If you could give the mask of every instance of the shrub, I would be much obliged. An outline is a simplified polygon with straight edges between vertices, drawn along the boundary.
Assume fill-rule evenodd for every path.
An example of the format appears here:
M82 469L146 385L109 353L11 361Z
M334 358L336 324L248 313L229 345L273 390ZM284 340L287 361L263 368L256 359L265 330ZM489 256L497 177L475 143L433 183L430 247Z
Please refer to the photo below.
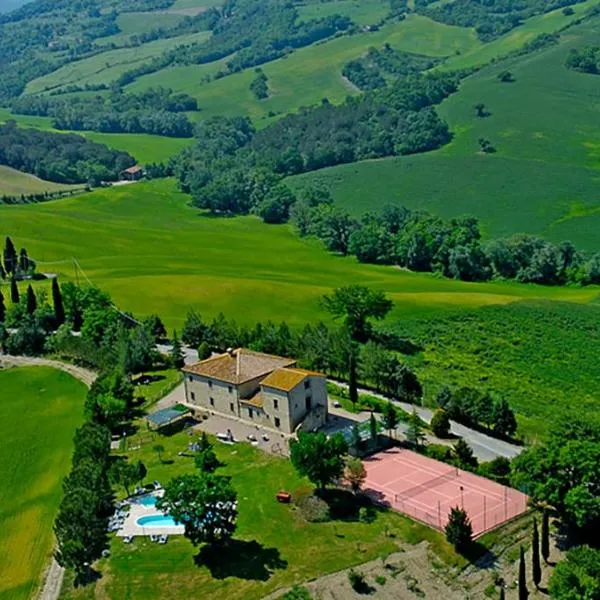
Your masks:
M386 583L386 579L385 576L381 575L379 575L375 577L375 580L378 585L382 586Z
M351 586L356 592L361 593L365 593L368 589L364 573L351 569L348 574L348 579Z
M314 495L310 495L298 499L296 506L305 520L309 522L325 522L330 520L330 513L328 504L323 500Z
M458 507L451 509L448 522L445 528L446 540L453 545L458 552L463 552L468 549L472 542L472 526L469 518L466 512Z
M450 431L450 420L448 415L446 411L442 410L437 410L433 416L431 422L431 427L432 431L436 437L443 438L448 438Z
M373 507L361 507L359 510L359 521L363 523L372 523L376 518L376 513Z

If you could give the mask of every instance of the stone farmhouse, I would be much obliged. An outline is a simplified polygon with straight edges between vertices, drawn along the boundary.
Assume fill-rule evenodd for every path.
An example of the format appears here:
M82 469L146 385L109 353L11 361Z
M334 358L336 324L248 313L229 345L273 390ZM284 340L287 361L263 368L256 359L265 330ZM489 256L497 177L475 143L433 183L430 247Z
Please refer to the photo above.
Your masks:
M239 348L184 367L186 404L194 408L199 408L213 413L236 418L287 434L293 434L300 430L311 431L325 424L327 420L327 402L326 379L323 374L298 368L295 360Z

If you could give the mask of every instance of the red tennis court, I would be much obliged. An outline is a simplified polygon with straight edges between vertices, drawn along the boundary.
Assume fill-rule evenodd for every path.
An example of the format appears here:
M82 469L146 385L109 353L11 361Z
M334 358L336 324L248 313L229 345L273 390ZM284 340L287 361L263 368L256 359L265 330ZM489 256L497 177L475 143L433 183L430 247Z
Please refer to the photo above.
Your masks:
M528 498L525 494L487 479L405 449L394 448L374 455L364 460L367 475L364 490L379 501L413 518L440 530L444 529L451 508L460 507L466 511L472 523L474 536L478 536L527 511Z

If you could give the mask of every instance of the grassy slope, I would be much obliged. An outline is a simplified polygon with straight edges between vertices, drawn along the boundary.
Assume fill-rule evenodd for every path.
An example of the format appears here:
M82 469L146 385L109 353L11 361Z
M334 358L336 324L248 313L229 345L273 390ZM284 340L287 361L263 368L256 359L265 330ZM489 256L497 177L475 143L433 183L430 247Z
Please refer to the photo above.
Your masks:
M29 174L21 172L5 166L0 165L0 196L5 195L14 195L60 191L81 188L81 185L75 185L59 184L43 180Z
M135 48L123 48L107 51L85 59L70 63L49 74L29 82L26 88L26 93L31 94L58 88L64 85L74 84L83 85L87 83L92 84L109 84L123 73L161 54L165 51L180 45L185 45L206 40L209 32L200 32L174 38L156 40Z
M215 448L218 457L226 466L217 472L231 476L239 501L238 529L230 548L219 557L205 557L195 562L198 551L183 536L172 536L166 546L160 546L138 537L131 546L124 545L121 539L114 540L110 559L99 564L104 575L94 590L63 589L64 599L99 598L157 599L194 597L201 598L228 598L232 600L257 600L280 588L373 559L396 548L394 539L385 535L386 528L395 534L396 540L410 544L428 540L437 554L450 563L460 561L439 534L394 512L379 512L375 521L369 525L355 521L338 520L325 523L307 523L290 506L277 503L274 495L283 488L292 492L310 489L308 482L298 477L289 461L269 455L247 444L239 444L234 447L216 443ZM185 432L169 437L145 433L141 449L131 453L131 459L141 459L148 468L147 480L158 480L164 483L176 475L193 472L193 463L190 458L178 456L178 452L187 449L189 438ZM151 447L159 440L167 448L163 459L173 464L161 464ZM207 565L208 559L212 558L213 571Z
M79 135L82 135L96 142L104 144L112 148L129 152L133 156L142 164L166 161L178 153L186 146L192 143L193 139L185 138L171 138L146 134L120 134L89 132L73 132ZM0 108L0 123L11 119L16 121L20 126L52 131L59 133L65 133L52 128L52 119L48 117L43 117L12 115L9 110Z
M590 304L585 306L554 302L524 302L504 306L486 307L449 316L400 321L397 326L399 332L423 347L423 351L408 359L415 368L425 385L426 401L431 402L441 385L466 386L489 390L508 399L511 405L518 411L520 431L530 438L544 431L561 407L571 406L583 410L596 411L600 409L600 399L597 392L600 382L596 359L600 351L600 304Z
M485 68L465 81L460 91L442 104L439 112L449 123L455 135L454 142L438 151L425 155L359 163L328 169L298 178L298 184L315 179L323 181L331 187L337 201L357 214L395 202L409 206L429 209L443 216L470 213L480 217L489 236L497 236L522 231L542 234L553 240L570 239L583 248L600 249L597 227L600 222L600 204L597 194L600 140L600 129L597 124L597 93L599 78L566 70L564 62L569 49L592 43L600 33L600 18L565 32L561 45L523 57L513 59ZM499 151L494 156L479 155L477 139L481 137L489 138ZM472 106L482 101L493 114L485 119L477 118ZM516 83L501 84L496 74L507 68L516 76Z
M300 19L306 21L313 19L323 18L331 15L338 14L349 17L354 22L361 25L372 25L378 23L389 14L389 3L385 0L339 0L331 2L312 2L297 6Z
M253 68L204 84L200 80L205 73L217 70L214 65L197 65L167 69L141 78L126 89L133 91L161 84L177 91L182 91L198 98L201 110L199 118L220 114L229 115L246 114L263 126L270 121L269 112L281 114L295 111L302 106L316 104L326 97L332 102L339 103L354 90L342 79L341 69L346 62L365 53L371 45L379 47L387 42L396 49L433 56L448 56L459 50L464 51L479 44L473 31L462 28L446 26L419 16L412 16L400 23L388 24L376 32L359 33L352 36L342 36L333 40L301 49L284 58L266 64L261 67L269 79L268 83L272 96L265 100L257 100L248 88L255 75Z
M24 245L43 268L43 261L56 261L76 256L90 279L111 293L120 307L138 314L160 313L169 327L180 328L189 308L194 307L209 316L221 311L244 322L273 319L299 324L325 316L318 306L318 298L336 286L358 282L387 291L397 303L396 315L421 315L443 310L509 302L523 298L558 298L587 302L597 294L597 290L557 289L510 284L469 284L438 279L432 276L407 273L393 268L358 264L354 259L333 256L322 249L319 242L299 239L288 226L265 225L253 217L225 219L204 216L185 205L189 198L176 192L172 181L164 180L95 192L81 197L36 205L0 207L0 237L10 234L19 246ZM55 264L65 277L73 275L69 259L63 268Z
M85 386L67 374L49 368L25 368L0 371L0 437L2 444L0 455L0 471L2 478L0 491L0 600L15 600L33 598L53 546L52 523L62 494L61 479L69 470L72 447L72 437L75 427L82 421Z

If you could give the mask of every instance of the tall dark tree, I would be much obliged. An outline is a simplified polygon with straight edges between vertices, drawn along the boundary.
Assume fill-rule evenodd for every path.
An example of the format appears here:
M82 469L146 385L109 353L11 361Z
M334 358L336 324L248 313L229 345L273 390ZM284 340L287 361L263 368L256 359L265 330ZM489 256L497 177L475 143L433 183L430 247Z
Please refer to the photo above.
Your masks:
M54 311L56 326L58 327L62 325L65 321L65 314L61 291L58 283L58 279L55 277L52 281L52 296Z
M7 236L5 242L4 253L3 251L4 268L9 275L14 275L17 269L18 263L17 253L14 245L10 237Z
M170 353L170 360L173 368L180 369L184 366L185 363L181 345L176 331L174 331L173 338L171 343L172 345Z
M522 546L520 548L519 575L518 578L518 596L519 600L527 600L529 594L527 586L526 572L526 568L524 550Z
M26 291L26 309L28 314L32 315L35 311L37 307L37 299L34 291L31 285L29 284Z
M549 512L545 509L543 512L542 520L541 535L541 554L545 563L548 564L550 553L550 544L549 521Z
M391 436L398 424L399 420L397 411L393 404L389 400L384 407L383 412L383 426Z
M446 540L453 545L458 552L463 552L467 550L471 544L473 532L471 522L466 512L458 506L451 509L445 529Z
M6 308L4 298L4 296L0 290L0 323L3 323L5 320L6 312Z
M19 253L18 266L20 271L24 273L28 272L31 266L31 262L28 256L26 248L21 248Z
M11 288L10 286L11 300L12 304L15 305L19 304L20 298L18 287L15 279L14 276L11 280Z
M540 542L537 521L534 517L533 523L532 544L532 579L537 589L541 581L542 574L540 560Z
M504 586L501 586L500 589L500 600L505 600L505 590Z

